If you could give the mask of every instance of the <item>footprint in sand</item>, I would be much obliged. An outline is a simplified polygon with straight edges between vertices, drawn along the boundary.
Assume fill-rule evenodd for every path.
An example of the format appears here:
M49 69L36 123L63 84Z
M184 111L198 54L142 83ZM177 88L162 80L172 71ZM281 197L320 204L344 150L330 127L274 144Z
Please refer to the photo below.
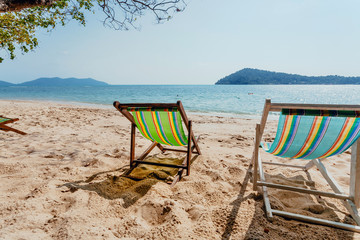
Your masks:
M196 221L202 217L200 216L203 216L205 212L206 212L204 207L200 205L194 205L196 206L192 206L190 209L186 210L189 215L190 219L194 221Z
M142 218L150 224L153 225L157 225L161 224L166 221L167 217L171 213L174 203L172 202L168 202L163 204L157 203L147 203L140 208L140 213Z

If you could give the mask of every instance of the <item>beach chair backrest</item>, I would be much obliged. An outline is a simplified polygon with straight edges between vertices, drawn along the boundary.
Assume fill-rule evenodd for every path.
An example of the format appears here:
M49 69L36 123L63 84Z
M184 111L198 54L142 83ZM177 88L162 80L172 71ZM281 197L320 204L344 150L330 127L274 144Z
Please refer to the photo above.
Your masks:
M184 132L182 124L182 118L178 108L176 107L128 107L127 111L131 113L133 117L137 127L142 135L146 138L152 141L167 145L174 146L183 146L188 144L188 140Z
M348 149L360 136L360 111L338 110L303 109L290 109L282 108L279 120L278 127L275 139L273 143L261 143L264 150L274 155L286 158L311 159L321 159L340 154Z
M2 123L10 121L12 119L1 117L0 115L0 123Z

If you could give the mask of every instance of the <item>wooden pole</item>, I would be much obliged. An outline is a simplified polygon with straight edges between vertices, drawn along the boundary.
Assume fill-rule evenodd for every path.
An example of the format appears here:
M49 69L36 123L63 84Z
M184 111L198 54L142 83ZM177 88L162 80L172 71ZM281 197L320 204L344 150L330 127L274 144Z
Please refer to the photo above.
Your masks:
M258 165L259 147L263 132L264 131L267 119L271 106L271 99L266 99L265 102L262 116L260 124L256 124L256 131L254 145L255 143L254 150L252 159L252 163L254 167L253 178L253 190L257 192L257 183L258 175L257 177L258 171Z
M263 192L263 196L265 208L266 214L268 219L271 220L272 220L273 217L272 210L270 202L268 193L267 188L266 186L262 186ZM258 158L258 163L259 173L260 181L262 182L266 182L265 177L263 170L262 161L259 153ZM260 185L259 183L258 185Z
M164 148L163 147L164 151L169 151L180 152L187 153L187 150L179 149L168 148ZM195 151L193 151L194 147L192 144L192 152L192 153L197 154L197 152Z
M348 224L337 222L321 219L308 216L282 211L273 209L272 212L273 214L285 217L286 218L294 219L298 220L315 224L323 225L333 227L347 230L356 232L360 232L360 227Z
M7 131L12 131L19 134L24 135L28 134L26 133L21 131L10 127L5 125L0 125L0 130Z
M259 151L260 137L259 139L260 133L260 124L256 124L256 129L255 142L253 158L253 164L254 168L253 175L253 190L256 191L257 191L258 167L258 161Z
M304 166L292 165L288 164L284 164L272 162L262 162L262 164L267 165L273 165L286 167L293 168L299 168L305 170L305 167Z
M265 128L266 123L268 116L271 106L271 99L266 99L265 102L262 116L260 124L260 139L261 139L263 132Z
M153 162L138 160L134 160L135 163L140 164L145 164L150 165L161 166L175 168L179 168L184 169L182 168L187 168L186 166L180 165L171 164L161 163Z
M131 168L135 157L135 129L136 125L133 123L131 123L131 136L130 153L130 166Z
M177 103L121 103L121 104L117 101L115 101L114 104L115 106L116 104L120 107L118 108L124 108L133 107L138 108L136 107L153 108L167 108L178 107Z
M179 108L180 114L181 115L187 129L189 132L189 127L188 125L189 121L187 117L186 113L181 101L177 101L177 104ZM196 139L193 133L191 138L194 144L199 155L201 155L201 152Z
M190 120L188 123L189 128L188 133L188 138L187 155L187 176L190 175L190 162L192 150L191 146L192 138L192 123Z
M264 186L277 189L281 189L291 191L297 192L310 194L327 197L335 198L345 200L350 199L348 200L352 199L352 197L348 195L342 193L338 193L326 192L309 189L297 187L293 187L291 186L278 184L265 182L266 181L258 181L257 185L258 184L260 186Z
M161 153L165 153L166 149L159 143L157 143L157 147L163 152Z
M132 123L136 124L136 123L132 115L128 112L126 108L122 108L120 102L116 101L113 104L114 107L120 112Z
M184 170L184 167L180 168L179 168L178 172L175 177L172 183L171 182L171 187L174 187L177 182L180 181ZM186 164L187 160L186 158L185 158L182 163L182 167L183 166Z
M141 160L145 159L146 156L156 147L158 143L156 142L152 142L151 144L143 153L137 160Z
M360 105L354 105L334 104L311 104L291 103L273 103L272 102L270 111L280 111L283 109L304 109L323 110L331 110L360 111Z
M358 139L353 145L351 149L351 158L350 179L350 195L354 197L354 203L358 209L360 206L360 139Z

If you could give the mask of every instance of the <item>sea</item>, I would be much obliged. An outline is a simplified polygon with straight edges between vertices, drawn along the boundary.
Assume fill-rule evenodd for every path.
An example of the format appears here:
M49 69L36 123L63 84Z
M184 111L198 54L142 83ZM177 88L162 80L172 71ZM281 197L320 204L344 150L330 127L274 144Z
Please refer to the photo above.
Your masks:
M81 105L94 105L99 107L110 108L115 100L124 103L137 102L174 102L181 100L184 106L187 111L207 115L231 116L236 117L259 117L262 112L265 99L270 98L272 102L301 103L336 104L360 104L360 85L111 85L102 87L46 87L22 86L0 87L0 99L5 100L23 100L50 101L56 103L63 103Z

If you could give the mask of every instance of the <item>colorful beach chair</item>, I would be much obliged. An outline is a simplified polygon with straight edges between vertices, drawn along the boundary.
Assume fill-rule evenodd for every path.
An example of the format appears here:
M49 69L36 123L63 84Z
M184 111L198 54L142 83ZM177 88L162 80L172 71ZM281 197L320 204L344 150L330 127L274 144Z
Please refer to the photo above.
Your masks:
M270 99L266 99L261 123L256 125L256 129L255 146L253 154L253 167L254 165L253 184L254 190L257 192L259 185L262 189L267 218L271 219L274 214L292 219L360 232L360 218L357 209L360 205L360 117L360 105L327 105L272 103ZM272 209L270 202L267 188L273 188L339 199L343 200L344 205L352 217L358 226L349 224L333 221ZM316 166L334 192L326 192L310 189L290 186L268 182L266 181L263 168L266 164L278 166L292 167L299 168L305 171L309 170L311 167ZM322 160L332 156L340 154L347 150L351 146L350 187L348 195L343 191L323 165ZM274 141L271 143L260 142L262 137L269 112L280 112L277 132ZM260 147L267 152L276 156L286 158L308 160L306 166L297 166L272 162L262 162L260 156L259 149Z
M16 129L10 127L5 124L7 124L12 123L19 120L18 118L13 119L4 117L2 116L0 116L0 130L7 131L12 131L19 134L24 135L26 135L26 133Z
M146 164L177 168L179 169L178 173L173 182L173 186L180 179L185 168L188 176L190 173L190 163L192 152L199 155L202 154L198 145L198 141L195 137L192 130L192 123L188 119L182 104L181 101L174 103L128 103L122 104L117 101L115 101L113 105L118 110L131 122L130 167L132 168L140 164ZM181 165L169 164L144 161L145 157L157 146L162 152L169 151L183 152L186 153L186 157ZM153 142L151 144L139 158L135 159L135 128L137 128L144 137ZM187 150L167 147L165 146L187 146ZM185 134L182 124L183 119L188 134Z

